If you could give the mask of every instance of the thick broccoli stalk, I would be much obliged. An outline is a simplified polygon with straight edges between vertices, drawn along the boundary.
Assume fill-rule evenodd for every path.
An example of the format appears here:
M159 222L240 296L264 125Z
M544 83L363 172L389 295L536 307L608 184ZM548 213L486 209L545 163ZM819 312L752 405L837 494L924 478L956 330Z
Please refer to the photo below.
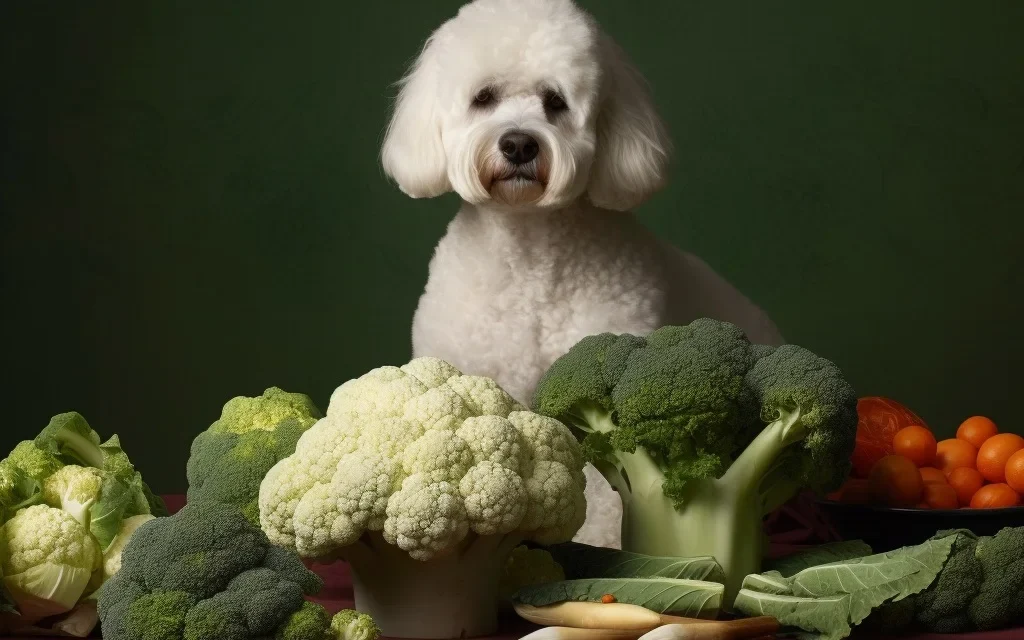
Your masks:
M299 437L323 416L309 397L298 393L289 393L273 386L257 397L235 397L225 404L218 420L194 439L186 469L188 484L188 502L215 501L236 506L255 524L259 524L258 494L261 481L274 464L293 453Z
M97 602L103 636L106 640L135 640L142 638L165 640L250 640L269 638L288 640L329 638L329 617L304 598L319 591L323 582L303 565L294 552L272 546L266 536L234 507L210 501L188 506L173 516L148 520L136 530L121 553L121 569L101 588Z
M649 555L693 557L713 555L727 572L725 602L728 607L746 575L759 572L766 545L762 519L804 489L825 493L840 485L848 471L857 425L855 392L834 364L794 344L774 348L751 344L737 326L704 318L687 325L660 328L645 339L637 336L604 334L584 338L551 366L538 385L534 406L539 413L560 419L575 430L590 461L600 470L623 499L623 549Z
M570 541L586 517L582 450L569 429L558 420L525 410L490 378L464 375L445 361L420 357L401 367L381 367L340 386L333 394L326 415L300 437L295 453L276 464L262 481L259 499L261 526L275 544L295 548L302 557L321 562L343 559L352 566L356 609L371 615L387 637L442 638L486 635L496 630L499 581L511 550L526 539L543 544Z

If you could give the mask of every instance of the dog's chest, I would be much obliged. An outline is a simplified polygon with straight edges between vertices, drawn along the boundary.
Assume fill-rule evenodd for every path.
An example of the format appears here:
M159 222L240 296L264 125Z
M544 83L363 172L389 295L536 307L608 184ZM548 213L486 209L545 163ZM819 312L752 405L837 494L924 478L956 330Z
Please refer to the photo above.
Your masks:
M556 258L517 262L497 255L472 259L438 252L431 266L430 281L420 302L414 326L414 352L418 355L433 355L447 360L465 372L493 377L516 398L527 403L539 378L554 360L585 336L605 332L645 334L663 324L665 289L663 276L650 256L638 251L622 251L615 254L589 252L567 253Z

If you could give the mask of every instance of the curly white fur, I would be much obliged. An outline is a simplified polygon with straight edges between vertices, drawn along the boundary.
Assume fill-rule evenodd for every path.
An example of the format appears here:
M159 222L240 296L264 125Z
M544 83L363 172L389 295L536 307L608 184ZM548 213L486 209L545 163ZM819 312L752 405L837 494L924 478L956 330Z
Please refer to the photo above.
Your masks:
M734 322L756 342L780 344L783 338L767 315L699 258L661 242L629 213L664 185L671 153L671 143L644 81L621 50L585 11L569 0L475 0L432 34L403 81L382 149L383 168L405 194L418 199L455 191L463 202L430 262L429 277L412 325L413 355L442 357L464 372L492 377L521 402L529 403L538 379L556 358L584 336L607 331L646 334L660 326L709 317ZM620 547L621 502L602 477L588 466L588 517L576 540L603 546ZM537 157L526 163L509 162L498 146L502 136L511 131L523 132L537 142Z

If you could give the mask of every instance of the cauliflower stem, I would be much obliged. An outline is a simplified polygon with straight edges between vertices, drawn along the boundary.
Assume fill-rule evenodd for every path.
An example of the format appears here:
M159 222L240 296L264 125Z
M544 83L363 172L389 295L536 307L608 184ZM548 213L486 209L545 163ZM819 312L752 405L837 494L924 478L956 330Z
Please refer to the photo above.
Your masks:
M344 548L343 557L351 566L355 605L358 611L368 614L376 621L386 621L385 632L390 637L423 637L424 629L429 629L430 637L447 638L465 638L492 635L497 629L498 588L501 571L509 555L523 538L517 535L491 536L470 535L454 550L426 561L413 559L401 549L386 542L379 532L366 533L357 543Z

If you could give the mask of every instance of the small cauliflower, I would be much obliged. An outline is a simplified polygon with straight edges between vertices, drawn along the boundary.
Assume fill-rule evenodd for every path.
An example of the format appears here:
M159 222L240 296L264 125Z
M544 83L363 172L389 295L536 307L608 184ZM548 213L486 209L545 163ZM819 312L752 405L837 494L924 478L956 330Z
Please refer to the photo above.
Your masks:
M234 397L224 405L219 419L194 439L186 469L188 484L188 501L192 503L211 500L236 506L256 525L259 519L258 496L260 483L269 469L280 460L292 453L299 437L323 415L308 396L271 387L258 397Z
M299 438L294 454L275 464L262 481L259 498L260 524L274 544L295 548L301 557L321 561L344 558L354 568L356 607L372 616L387 637L446 638L490 633L496 627L497 583L509 552L524 540L547 544L570 540L586 519L584 460L582 450L570 430L558 420L528 411L490 378L465 375L443 360L424 356L401 367L383 366L339 386L332 395L326 414Z
M0 571L5 589L16 605L23 620L29 623L71 611L86 591L94 574L101 567L101 555L99 547L84 525L64 511L44 505L33 505L17 512L0 530L0 536L5 540L6 552L0 558Z

